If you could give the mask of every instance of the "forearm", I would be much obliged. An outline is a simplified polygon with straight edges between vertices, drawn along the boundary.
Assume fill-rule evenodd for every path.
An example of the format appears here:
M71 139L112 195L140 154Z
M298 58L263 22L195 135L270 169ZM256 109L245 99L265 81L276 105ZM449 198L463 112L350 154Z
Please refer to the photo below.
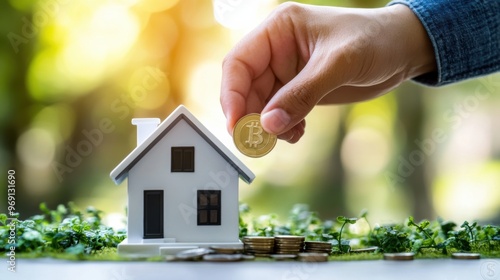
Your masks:
M430 85L439 86L490 73L500 70L500 1L494 0L406 0L402 1L392 1L387 5L403 4L409 7L419 18L427 33L434 49L437 71L428 73L415 78L415 81Z

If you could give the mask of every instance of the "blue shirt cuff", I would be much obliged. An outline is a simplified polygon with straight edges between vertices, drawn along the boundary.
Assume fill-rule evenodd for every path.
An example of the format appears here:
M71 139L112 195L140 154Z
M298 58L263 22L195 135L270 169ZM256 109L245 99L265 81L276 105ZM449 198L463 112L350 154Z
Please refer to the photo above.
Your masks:
M439 86L495 72L500 70L500 1L494 0L407 0L405 1L392 1L388 5L402 4L408 6L418 17L428 34L434 49L438 72L425 74L415 78L414 81L433 86Z

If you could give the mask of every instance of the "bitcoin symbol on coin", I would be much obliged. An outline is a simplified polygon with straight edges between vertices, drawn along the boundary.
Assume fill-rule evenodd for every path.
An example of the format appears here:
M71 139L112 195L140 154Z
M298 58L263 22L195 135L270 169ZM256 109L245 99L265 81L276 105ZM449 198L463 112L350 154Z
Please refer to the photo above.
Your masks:
M262 157L271 151L274 147L277 141L276 135L268 134L262 127L260 121L260 114L250 114L241 118L236 124L233 131L233 139L236 146L240 152L250 157Z
M248 139L244 142L250 145L248 146L250 147L257 148L257 146L261 144L263 141L262 132L264 131L257 121L254 121L249 124L245 126L249 128L249 132Z

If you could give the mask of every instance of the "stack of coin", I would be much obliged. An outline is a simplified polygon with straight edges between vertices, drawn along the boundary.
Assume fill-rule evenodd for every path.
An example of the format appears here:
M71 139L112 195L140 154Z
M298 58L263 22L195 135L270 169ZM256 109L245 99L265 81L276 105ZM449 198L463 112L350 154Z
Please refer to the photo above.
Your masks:
M250 236L247 236L243 238L244 248L245 253L254 255L260 257L267 257L274 252L275 237Z
M326 253L299 253L298 255L298 259L303 262L327 262L328 260L328 254Z
M297 254L303 251L305 238L304 236L282 235L278 235L280 236L275 236L275 253L278 254Z
M330 254L332 250L332 245L330 242L314 241L306 241L305 244L305 250L303 251L310 253L325 253Z

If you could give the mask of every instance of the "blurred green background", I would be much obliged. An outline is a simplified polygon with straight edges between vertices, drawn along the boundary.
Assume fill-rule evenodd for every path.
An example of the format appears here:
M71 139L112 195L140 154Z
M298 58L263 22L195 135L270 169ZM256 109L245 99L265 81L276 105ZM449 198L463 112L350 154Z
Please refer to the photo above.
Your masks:
M493 75L441 88L428 88L409 82L381 98L359 104L316 108L307 119L306 135L295 145L280 142L272 153L264 158L250 159L237 152L225 128L225 121L219 103L221 64L224 56L241 37L255 26L279 3L271 0L247 1L197 0L10 0L0 2L0 169L6 177L9 169L16 170L16 206L23 219L37 212L39 203L46 202L50 208L72 200L82 207L93 205L109 214L111 224L120 220L126 208L126 183L115 187L108 174L135 146L135 128L130 122L133 117L157 117L164 119L178 104L184 104L222 141L257 174L257 178L251 186L240 183L240 200L249 204L254 214L276 213L283 218L294 203L307 203L325 219L340 215L355 216L364 208L368 209L372 223L397 222L412 214L418 219L441 217L460 221L476 219L500 225L500 74ZM388 1L327 1L302 1L313 4L353 7L382 7ZM0 194L0 212L6 212L6 179Z

